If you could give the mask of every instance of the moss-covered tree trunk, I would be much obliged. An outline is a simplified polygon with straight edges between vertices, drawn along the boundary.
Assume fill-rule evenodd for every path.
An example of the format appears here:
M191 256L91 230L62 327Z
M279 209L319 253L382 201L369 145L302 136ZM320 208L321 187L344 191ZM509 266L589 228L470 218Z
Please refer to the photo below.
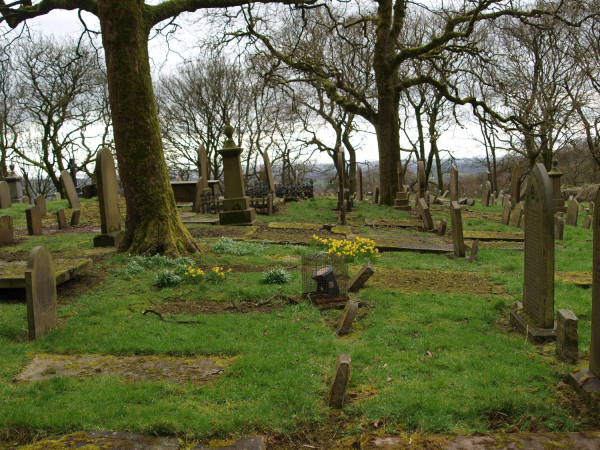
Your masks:
M197 251L197 246L183 225L178 213L163 152L157 111L150 72L148 49L148 37L152 23L145 17L146 7L143 0L98 0L98 10L106 59L109 93L119 171L127 206L125 247L131 253L138 254L147 252L174 255Z

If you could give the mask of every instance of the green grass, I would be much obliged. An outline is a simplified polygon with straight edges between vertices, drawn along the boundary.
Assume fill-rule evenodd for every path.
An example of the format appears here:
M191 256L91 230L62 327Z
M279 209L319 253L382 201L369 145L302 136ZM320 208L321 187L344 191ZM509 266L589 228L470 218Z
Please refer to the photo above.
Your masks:
M161 263L132 274L124 270L132 259L126 255L114 255L100 265L106 275L100 284L60 297L59 324L40 341L27 342L26 304L0 302L0 399L0 430L10 436L90 430L115 430L180 436L191 439L225 438L256 433L291 435L302 429L317 436L327 431L339 437L377 431L395 433L403 431L463 433L486 432L510 427L527 430L540 426L549 431L580 431L594 426L561 400L555 387L573 367L554 359L552 346L535 347L507 328L508 307L522 296L523 252L514 250L480 249L478 263L450 259L445 255L385 252L374 265L393 267L435 271L478 272L504 287L506 297L425 293L409 294L368 286L352 297L364 303L349 335L338 339L334 333L340 311L320 312L309 304L286 305L267 313L179 315L167 315L167 319L201 322L192 324L174 323L141 312L175 300L183 302L262 302L272 298L298 295L301 291L300 255L315 250L309 246L286 246L270 244L244 244L260 250L236 256L236 251L214 252L215 239L202 241L203 253L190 257L196 267L233 269L221 282L194 283L187 279L175 286L159 289L154 285L156 273L168 267ZM132 383L113 377L78 379L59 377L32 384L16 384L11 381L36 353L60 353L236 356L223 375L202 386L179 385L169 381ZM591 270L591 230L565 227L565 239L556 246L556 270ZM580 320L580 352L586 357L590 340L591 290L556 282L555 307L573 309ZM353 359L348 402L338 421L331 421L326 396L338 353L349 353ZM269 220L327 223L335 221L335 199L319 199L288 204L282 213ZM91 248L92 234L33 237L16 246L0 248L0 256L45 244L53 252L74 252ZM406 213L361 202L350 217L409 217ZM282 266L293 278L283 285L262 283L264 271ZM516 231L488 221L468 219L466 229ZM423 237L413 230L387 230L387 234ZM448 217L445 212L435 212L434 218ZM364 235L368 227L354 227ZM496 212L501 206L483 209ZM505 417L500 425L494 417ZM585 358L577 367L587 366Z

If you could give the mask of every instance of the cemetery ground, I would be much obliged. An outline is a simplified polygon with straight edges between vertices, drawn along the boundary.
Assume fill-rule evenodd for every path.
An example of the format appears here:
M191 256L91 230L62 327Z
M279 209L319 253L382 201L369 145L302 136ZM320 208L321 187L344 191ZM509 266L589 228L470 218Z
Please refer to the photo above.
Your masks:
M556 241L555 309L572 309L579 319L579 363L571 365L560 361L554 356L554 344L534 345L509 327L509 313L515 302L522 300L523 271L522 230L500 224L501 206L463 208L463 225L468 246L469 234L480 239L478 262L450 258L450 252L383 251L372 259L376 272L363 288L349 297L361 304L349 335L335 336L340 309L320 309L302 298L301 255L324 249L313 237L343 239L347 235L373 239L378 246L391 251L407 242L452 247L452 237L419 232L410 213L357 201L346 226L325 230L322 225L338 223L335 198L288 203L275 217L257 216L258 227L233 227L187 224L203 251L186 259L170 260L159 256L135 257L93 247L93 236L100 232L97 200L82 200L80 225L58 231L53 210L69 207L66 201L49 202L43 236L27 236L24 205L15 204L1 213L13 216L16 244L0 247L0 263L23 261L34 246L45 245L55 259L90 258L93 262L88 271L58 286L58 324L40 340L27 341L27 306L16 291L0 300L0 447L48 448L40 439L85 431L113 431L175 437L188 444L227 445L244 436L263 435L271 446L311 446L321 448L358 448L378 436L401 435L414 445L430 448L452 440L454 435L506 433L497 442L511 442L510 433L544 433L551 442L556 433L598 431L599 414L566 383L568 372L588 366L591 308L592 230L583 228L584 214L580 214L578 227L565 227L564 241ZM352 356L351 376L343 409L330 409L327 400L336 358L341 352ZM265 272L281 268L291 276L284 284L265 284ZM28 379L25 370L32 361L45 361L46 368ZM431 206L434 222L449 218L448 206ZM359 258L349 263L351 277L368 259ZM495 232L505 232L503 241L493 240ZM183 218L190 217L189 208L180 208Z

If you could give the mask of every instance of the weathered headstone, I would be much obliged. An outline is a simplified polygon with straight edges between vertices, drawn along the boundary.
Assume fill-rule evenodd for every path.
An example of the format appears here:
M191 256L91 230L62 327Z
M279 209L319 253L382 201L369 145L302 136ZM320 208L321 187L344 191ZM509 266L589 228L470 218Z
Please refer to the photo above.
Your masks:
M520 167L518 162L516 162L513 168L511 175L511 188L510 192L511 198L511 202L513 209L520 203L521 182L520 177L521 179Z
M57 323L57 298L55 272L54 262L48 250L44 247L38 246L31 251L28 258L25 274L29 339L34 340L44 335L53 326Z
M7 182L5 181L0 181L0 209L8 209L11 205L11 199L10 190Z
M345 226L346 222L347 204L347 200L344 199L342 202L340 210L340 224Z
M409 201L410 194L405 188L403 177L403 170L402 165L400 160L397 164L398 190L394 204L394 208L399 210L410 211L411 207Z
M363 198L363 187L362 168L358 165L357 172L357 200L362 202Z
M68 203L69 201L70 208L76 208L80 207L80 201L77 194L77 191L70 173L66 170L63 170L60 176L64 191L67 197Z
M490 206L491 190L491 183L487 180L483 188L482 199L482 206L486 207Z
M379 196L380 190L379 186L376 186L375 189L373 197L373 204L379 204Z
M458 195L459 188L458 177L458 171L457 166L453 165L450 170L450 183L449 187L450 193L450 200L453 201L457 201L459 200Z
M46 199L44 195L40 193L34 200L34 204L39 207L40 215L44 218L47 214L47 210Z
M192 212L197 214L201 212L202 208L202 197L205 191L204 188L205 183L202 177L199 177L197 181L194 199L192 207Z
M28 232L29 235L42 235L42 221L39 208L38 206L31 206L26 209L26 217Z
M555 220L555 239L559 240L563 240L564 232L564 221L563 217L556 217Z
M350 355L346 354L339 354L337 357L335 369L330 389L329 404L330 407L339 408L343 407L346 391L349 383L351 360Z
M520 227L523 214L523 207L522 203L519 203L513 210L510 215L509 224L509 226L518 227L516 228ZM512 205L512 200L511 203Z
M59 208L61 209L56 210L58 229L62 230L63 229L67 228L67 224L65 212L64 208Z
M353 292L357 292L368 280L374 273L374 268L371 262L367 262L358 272L355 276L350 282L348 286L348 291Z
M418 175L417 173L418 188L417 195L415 199L416 207L415 209L418 210L419 199L426 199L425 194L427 183L427 181L425 169L425 165L424 161L418 161Z
M22 177L15 172L15 165L10 163L10 173L6 176L5 181L7 182L9 189L12 204L13 203L19 203L23 202Z
M80 216L81 212L79 209L75 209L72 213L70 222L70 226L75 226L79 225Z
M12 216L4 215L0 217L0 245L10 244L14 243L14 237L13 220Z
M523 300L524 308L533 321L532 325L528 324L529 317L513 312L511 316L511 322L521 330L526 332L534 340L541 338L551 339L555 336L554 327L554 209L552 193L552 184L543 164L537 163L530 173L526 192L524 249L525 253ZM537 327L542 329L541 335Z
M62 198L61 194L59 192L55 192L54 195L54 200L57 201L61 200Z
M456 257L466 257L466 248L464 243L462 222L461 211L460 205L455 201L451 201L450 212L451 220L453 243L454 249L454 253Z
M344 153L341 147L338 147L336 151L336 166L338 173L338 203L337 207L340 211L344 198L344 190L346 186L345 173L345 166Z
M418 208L419 214L423 222L423 227L425 231L434 230L434 225L429 208L424 198L418 198Z
M557 313L557 330L556 353L559 359L573 363L576 363L579 357L578 348L578 320L572 310L560 309Z
M446 219L442 219L438 231L438 235L443 236L445 236L447 228L447 221Z
M479 240L475 240L472 245L471 247L470 256L470 262L473 262L477 261L478 257L478 254Z
M580 203L579 206L579 211L582 212L585 210L585 207L583 203Z
M349 333L353 322L355 318L358 311L358 302L350 300L346 304L346 305L342 315L339 320L336 330L336 334L339 336L345 335Z
M492 204L493 205L498 203L496 197L495 193L492 193L490 197L490 204Z
M109 149L105 148L99 151L97 157L95 171L97 183L101 225L101 234L94 237L94 247L118 246L122 240L121 225L121 219L118 204L116 170L113 157Z
M208 163L207 152L205 146L201 144L198 151L198 162L199 178L202 177L202 192L206 194L212 192L208 185Z
M30 203L30 199L29 196L25 195L23 197L23 203L28 204Z
M576 227L577 225L579 210L579 205L577 200L575 199L569 201L568 205L567 212L566 224L572 226Z
M511 202L508 200L504 202L504 207L502 215L501 220L503 224L508 225L509 223L510 218L511 214Z
M590 229L591 224L592 220L592 216L591 215L587 215L585 218L583 228L586 229Z

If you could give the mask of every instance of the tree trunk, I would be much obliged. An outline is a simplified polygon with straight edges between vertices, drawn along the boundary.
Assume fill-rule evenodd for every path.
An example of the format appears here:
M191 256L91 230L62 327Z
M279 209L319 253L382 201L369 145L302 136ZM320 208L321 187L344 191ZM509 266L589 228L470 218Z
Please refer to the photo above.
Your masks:
M148 37L151 26L144 16L144 0L98 0L98 10L106 59L110 103L119 171L127 205L126 234L122 248L130 253L139 253L179 255L197 251L197 246L183 225L178 213L163 152L161 136L150 71L148 49Z

